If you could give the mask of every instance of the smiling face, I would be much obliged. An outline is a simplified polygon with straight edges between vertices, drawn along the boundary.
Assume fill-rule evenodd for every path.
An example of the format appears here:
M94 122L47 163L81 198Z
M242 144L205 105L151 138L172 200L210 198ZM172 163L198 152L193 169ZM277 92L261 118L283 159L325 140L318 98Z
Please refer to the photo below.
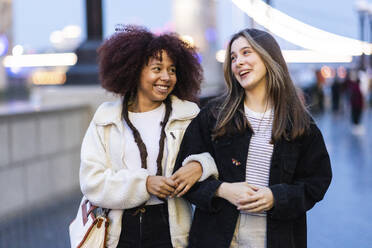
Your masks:
M171 93L175 86L177 80L176 73L176 68L173 62L165 51L161 51L161 55L162 61L154 57L150 58L147 64L143 68L141 72L140 81L137 92L136 104L136 108L138 112L147 111L153 109L159 106L167 97Z
M247 39L243 37L238 37L231 45L231 52L230 56L231 60L231 69L233 74L241 86L247 91L252 91L259 88L265 89L266 85L266 75L267 71L264 63L257 52L252 48Z

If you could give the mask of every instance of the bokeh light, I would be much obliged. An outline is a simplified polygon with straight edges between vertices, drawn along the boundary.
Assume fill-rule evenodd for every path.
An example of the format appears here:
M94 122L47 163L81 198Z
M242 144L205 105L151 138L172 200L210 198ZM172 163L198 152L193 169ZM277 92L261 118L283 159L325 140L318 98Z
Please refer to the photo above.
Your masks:
M216 56L216 60L221 63L224 63L225 58L226 50L219 50L218 52L217 50Z
M195 47L193 46L195 45L193 37L189 35L182 35L180 38L185 42L191 46L191 47Z
M2 56L6 54L8 50L8 40L6 36L4 35L0 35L0 56Z
M13 47L12 52L13 56L19 56L23 54L24 50L23 46L19 45L17 45Z

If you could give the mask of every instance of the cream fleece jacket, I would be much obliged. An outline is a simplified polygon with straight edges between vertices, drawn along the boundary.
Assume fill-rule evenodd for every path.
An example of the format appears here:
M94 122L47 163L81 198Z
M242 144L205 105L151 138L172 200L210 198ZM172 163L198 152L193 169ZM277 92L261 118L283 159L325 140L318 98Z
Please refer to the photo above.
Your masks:
M126 228L121 226L123 209L127 209L139 206L147 201L151 197L146 188L146 182L148 174L147 170L140 168L134 170L126 168L123 162L123 146L125 141L123 137L124 128L121 116L122 106L121 101L103 103L97 110L84 137L81 151L80 184L82 192L91 203L100 207L112 209L109 214L110 223L107 242L107 248L115 248L119 241L121 230ZM177 155L185 130L193 118L198 114L199 110L196 104L187 101L183 101L171 95L172 107L172 112L165 129L167 142L168 155L163 172L165 176L171 176ZM191 225L192 211L191 205L182 198L173 198L168 200L169 223L173 247L187 247L188 233ZM209 153L203 153L188 159L198 161L202 164L203 170L202 180L212 175L218 177L218 172L214 161ZM104 127L112 124L108 136L108 144L104 144ZM105 147L108 147L109 156L111 161L107 161L106 151Z

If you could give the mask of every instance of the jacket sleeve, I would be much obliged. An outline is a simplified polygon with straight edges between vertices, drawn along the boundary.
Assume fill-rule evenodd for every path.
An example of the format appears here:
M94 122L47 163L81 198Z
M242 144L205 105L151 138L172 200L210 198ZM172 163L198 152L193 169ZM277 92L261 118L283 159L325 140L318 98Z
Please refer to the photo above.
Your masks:
M203 109L187 128L180 147L174 170L175 171L182 166L183 161L193 155L209 153L213 159L214 157L214 153L212 145L209 125L210 121L207 109ZM212 175L203 181L197 183L183 196L189 201L198 207L206 211L214 211L216 208L215 203L215 193L222 182L216 179L214 172Z
M214 178L218 178L218 172L216 164L213 158L208 152L203 152L205 153L189 155L182 163L182 167L183 166L192 161L196 161L200 163L203 171L201 176L199 180L198 179L199 182L203 181L212 175Z
M103 208L116 209L126 209L135 207L140 205L148 200L150 196L146 188L146 182L148 174L147 170L141 168L134 170L129 170L124 168L120 170L115 170L110 166L110 162L108 158L103 140L103 131L104 127L98 126L92 121L83 140L81 152L80 179L80 185L82 192L93 204Z
M314 125L312 129L312 133L304 141L301 150L299 161L294 176L294 180L292 184L277 184L270 186L274 196L274 207L268 213L272 219L287 220L296 218L302 215L313 207L318 201L322 200L331 182L332 174L329 156L320 130Z

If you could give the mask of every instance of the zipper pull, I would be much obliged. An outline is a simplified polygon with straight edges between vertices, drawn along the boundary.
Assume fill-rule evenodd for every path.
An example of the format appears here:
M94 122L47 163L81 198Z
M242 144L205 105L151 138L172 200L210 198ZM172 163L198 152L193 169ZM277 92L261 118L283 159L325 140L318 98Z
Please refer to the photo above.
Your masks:
M175 134L174 136L173 132L170 132L170 133L174 140L176 139Z

